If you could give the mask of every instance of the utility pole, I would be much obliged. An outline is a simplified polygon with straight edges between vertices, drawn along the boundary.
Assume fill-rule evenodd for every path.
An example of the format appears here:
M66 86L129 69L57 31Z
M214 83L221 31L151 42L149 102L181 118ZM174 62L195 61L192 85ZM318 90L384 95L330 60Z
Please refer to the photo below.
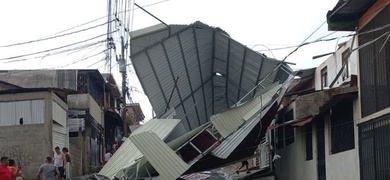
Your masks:
M127 74L126 62L125 47L124 38L125 37L121 36L121 53L119 61L120 68L120 72L122 75L122 91L123 105L121 115L123 123L123 136L128 137L128 127L126 115L126 101L127 83L126 84Z

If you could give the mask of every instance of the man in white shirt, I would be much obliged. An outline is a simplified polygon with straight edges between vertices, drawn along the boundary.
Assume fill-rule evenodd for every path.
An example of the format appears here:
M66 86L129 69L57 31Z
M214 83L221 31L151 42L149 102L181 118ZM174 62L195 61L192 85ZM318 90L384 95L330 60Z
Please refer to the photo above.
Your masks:
M55 146L54 159L54 167L55 165L58 169L60 173L61 178L65 178L65 173L64 173L66 161L65 155L61 152L61 149L57 146L56 148Z

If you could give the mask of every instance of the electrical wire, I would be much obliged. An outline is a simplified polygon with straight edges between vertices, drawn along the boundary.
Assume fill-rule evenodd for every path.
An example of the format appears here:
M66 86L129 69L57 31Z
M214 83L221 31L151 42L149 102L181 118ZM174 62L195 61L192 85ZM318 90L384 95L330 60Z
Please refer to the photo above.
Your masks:
M107 48L106 50L102 51L86 57L75 60L70 63L69 63L65 65L55 67L45 68L48 69L53 69L62 68L75 64L79 63L91 58L102 54L102 53L106 53L104 52L108 50Z
M107 22L94 26L90 27L75 31L74 31L67 33L54 36L49 36L51 37L44 38L33 40L22 42L6 45L1 45L0 48L9 47L17 46L27 44L43 41L53 39L70 35L82 32L89 30L105 25L111 22Z
M13 56L4 58L0 58L0 62L1 61L9 60L14 59L29 56L39 54L56 50L68 47L79 44L90 41L91 40L99 38L103 36L106 36L106 34L102 34L94 37L73 43L58 47L50 49L39 51L37 52L29 53L21 55ZM103 41L98 41L100 42L104 42L107 40L101 40ZM116 31L114 31L110 33L114 33Z
M91 43L75 47L76 48L66 49L64 50L51 53L49 53L39 56L37 56L29 58L18 59L8 60L2 63L12 63L16 62L32 60L41 58L41 60L42 60L49 56L52 56L64 53L68 53L64 55L67 56L81 51L84 50L91 48L97 45L101 46L102 45L100 44L105 42L100 41L92 43Z

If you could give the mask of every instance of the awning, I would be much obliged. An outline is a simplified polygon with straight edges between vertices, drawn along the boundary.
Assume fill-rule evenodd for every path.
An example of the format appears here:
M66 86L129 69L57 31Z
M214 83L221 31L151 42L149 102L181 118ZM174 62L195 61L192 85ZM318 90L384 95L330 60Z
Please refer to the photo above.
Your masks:
M368 10L368 8L372 6L378 0L339 0L339 1L333 9L333 10L327 12L328 29L330 30L343 31L355 31L356 26L357 28L359 18Z

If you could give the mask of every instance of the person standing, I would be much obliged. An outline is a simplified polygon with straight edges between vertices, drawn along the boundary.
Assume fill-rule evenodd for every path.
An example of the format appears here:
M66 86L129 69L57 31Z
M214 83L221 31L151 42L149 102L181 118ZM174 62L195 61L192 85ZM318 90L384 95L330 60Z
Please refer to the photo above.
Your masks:
M12 180L11 172L7 166L9 165L9 158L7 157L1 157L0 160L0 180Z
M115 153L118 147L117 141L114 141L113 145L112 146L112 153Z
M105 165L109 160L112 156L112 155L111 151L107 150L106 154L104 155L104 159L103 164Z
M11 159L9 159L9 163L8 167L11 173L11 178L12 180L16 180L18 176L20 176L21 175L19 170L20 170L17 166L16 168L16 164L15 160Z
M45 164L42 164L39 169L37 174L38 180L56 180L56 175L58 180L62 180L61 174L60 173L57 167L53 165L53 162L51 157L47 157L45 161Z
M57 147L59 146L55 147L54 158L54 166L56 166L57 167L59 172L60 172L60 176L63 177L65 176L65 167L64 165L66 164L66 160L65 156L61 151L59 147Z
M249 169L248 165L249 167L249 164L247 160L245 160L241 162L242 165L241 166L236 172L238 175L239 173L239 172L241 169L242 168L245 166L246 166L246 173L250 173Z
M64 179L66 178L70 178L71 176L71 166L73 166L73 164L71 160L71 157L70 157L68 148L64 147L63 147L62 151L65 157L65 163L64 168L65 166L65 172L63 177Z

